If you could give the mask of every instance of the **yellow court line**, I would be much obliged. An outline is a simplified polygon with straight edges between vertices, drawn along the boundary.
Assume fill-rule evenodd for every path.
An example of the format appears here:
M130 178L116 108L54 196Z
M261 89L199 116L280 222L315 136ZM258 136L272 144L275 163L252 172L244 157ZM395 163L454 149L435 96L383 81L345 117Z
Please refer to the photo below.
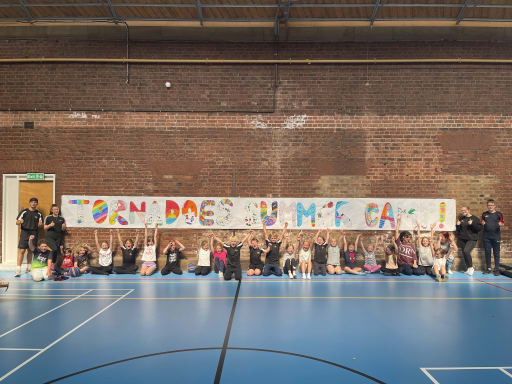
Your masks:
M273 297L267 296L243 296L237 298L240 300L252 300L273 299L277 299L281 300L285 299L302 300L300 299L309 300L315 299L332 300L332 299L339 300L512 300L512 296L508 297L401 297L371 296L367 297L361 296L321 296L317 297L313 296L285 296L281 297L277 296ZM233 297L227 297L125 297L121 300L172 300L183 301L190 300L194 301L207 300L233 300ZM15 300L56 300L63 299L62 297L16 297ZM93 297L89 298L85 296L76 300L112 300L117 298L111 297Z

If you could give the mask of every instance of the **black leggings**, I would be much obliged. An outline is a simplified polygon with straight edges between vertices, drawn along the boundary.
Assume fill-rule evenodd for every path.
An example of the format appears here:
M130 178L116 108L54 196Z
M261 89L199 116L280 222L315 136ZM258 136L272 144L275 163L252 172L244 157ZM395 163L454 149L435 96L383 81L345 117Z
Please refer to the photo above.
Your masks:
M209 266L196 266L195 271L196 272L194 272L196 276L200 275L204 276L208 275L211 271L211 267Z
M136 274L136 273L138 269L137 265L133 264L131 265L125 265L114 267L114 269L113 269L116 274Z
M91 274L108 275L111 273L112 273L112 267L111 265L109 266L97 266L99 267L89 266L88 272L89 271Z
M226 267L224 274L224 279L227 280L231 280L233 273L236 280L241 280L241 266L240 264L236 265L228 264Z
M295 259L287 259L285 262L283 270L285 274L292 273L296 270L297 260Z
M381 268L381 272L386 276L399 276L400 274L399 269L397 268L395 269Z
M471 255L471 251L473 250L476 245L477 241L475 240L467 240L459 239L459 248L461 249L464 260L467 268L472 268L473 264Z
M161 271L161 275L167 275L171 273L171 272L176 274L178 275L182 275L183 273L179 265L177 264L175 265L170 266L166 265Z

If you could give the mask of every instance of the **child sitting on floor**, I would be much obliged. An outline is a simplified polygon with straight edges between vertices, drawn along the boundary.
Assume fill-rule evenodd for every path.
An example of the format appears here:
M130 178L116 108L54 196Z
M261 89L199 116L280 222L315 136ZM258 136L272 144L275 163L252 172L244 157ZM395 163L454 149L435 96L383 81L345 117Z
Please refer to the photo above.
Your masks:
M196 276L200 275L204 276L208 275L211 271L211 251L209 247L208 241L204 240L201 243L200 247L197 252L198 254L198 258L197 265L194 272Z
M210 249L213 254L214 262L214 273L218 273L218 277L222 279L225 271L226 260L227 252L220 243L214 244L214 235L213 232L210 236Z
M43 280L47 280L51 274L51 266L52 262L51 257L52 253L49 249L46 240L40 239L37 248L34 243L35 236L30 234L28 244L30 250L33 254L33 258L31 266L31 273L33 280L38 282Z
M141 259L142 259L143 263L141 267L140 274L142 276L149 276L153 274L156 270L156 254L158 234L158 225L156 222L153 237L148 237L148 232L147 223L145 223L145 230L144 237L146 242Z
M303 239L303 235L301 230L298 236L298 241L299 255L299 263L301 270L303 280L304 279L311 279L312 261L311 253L312 243L309 241ZM306 273L307 270L307 275Z
M100 244L98 238L98 230L94 230L96 246L98 251L99 256L98 260L99 266L89 266L89 272L93 274L109 275L112 271L112 253L111 246L113 246L113 241L112 230L111 228L109 242L104 241Z
M184 258L182 252L186 248L177 240L171 240L168 244L163 253L165 254L166 258L166 265L162 268L161 273L162 276L170 274L171 272L178 275L182 275L183 271L182 273L180 262L181 259ZM178 244L179 248L176 247Z
M294 245L289 242L289 234L286 234L285 241L285 251L283 254L283 269L284 273L288 275L290 279L296 278L296 267L297 263L296 256L296 249L298 249L298 242L295 249Z
M344 270L346 273L359 275L363 274L361 268L357 266L356 262L357 250L360 235L357 235L356 239L354 244L347 245L346 235L342 232L343 236L344 248L345 266Z
M328 255L327 260L327 273L332 275L333 274L338 274L338 275L343 273L340 262L340 253L341 251L338 245L338 241L335 236L330 236L329 247L328 245L327 252Z
M364 266L364 270L369 273L377 273L381 270L381 265L377 264L375 252L378 240L378 236L375 236L375 244L369 244L367 250L365 249L363 241L363 237L361 235L360 240L361 245L364 255L365 259Z

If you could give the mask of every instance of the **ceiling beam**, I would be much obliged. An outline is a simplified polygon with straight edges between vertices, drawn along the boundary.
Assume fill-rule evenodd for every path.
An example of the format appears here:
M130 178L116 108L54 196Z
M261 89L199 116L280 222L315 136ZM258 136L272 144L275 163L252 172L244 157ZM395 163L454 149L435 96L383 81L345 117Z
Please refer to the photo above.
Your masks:
M456 21L456 25L459 25L462 20L464 19L463 14L464 16L464 12L468 6L470 2L470 0L465 0L465 1L458 13Z
M370 26L373 26L375 20L377 15L378 10L381 4L381 0L376 0L372 13L370 19Z
M202 25L203 27L204 21L202 10L202 5L200 0L196 0L195 6L196 6L198 17L201 27Z

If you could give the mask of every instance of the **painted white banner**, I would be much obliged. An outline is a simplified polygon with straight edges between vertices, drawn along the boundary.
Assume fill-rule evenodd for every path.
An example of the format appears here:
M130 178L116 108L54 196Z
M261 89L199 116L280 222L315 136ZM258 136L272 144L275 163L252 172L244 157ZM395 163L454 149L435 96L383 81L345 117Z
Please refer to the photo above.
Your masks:
M62 195L62 213L66 220L68 227L121 228L143 228L146 221L152 227L156 222L161 228L220 229L261 229L264 220L268 228L281 229L287 221L290 229L310 229L343 228L349 230L391 230L395 228L398 216L402 219L401 229L412 230L418 221L425 230L435 223L437 230L455 231L456 213L455 199L395 199L373 198L229 198L207 197L142 197L120 196L86 196Z

